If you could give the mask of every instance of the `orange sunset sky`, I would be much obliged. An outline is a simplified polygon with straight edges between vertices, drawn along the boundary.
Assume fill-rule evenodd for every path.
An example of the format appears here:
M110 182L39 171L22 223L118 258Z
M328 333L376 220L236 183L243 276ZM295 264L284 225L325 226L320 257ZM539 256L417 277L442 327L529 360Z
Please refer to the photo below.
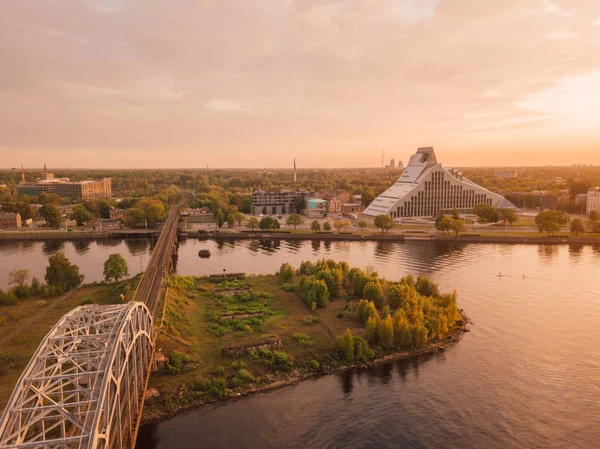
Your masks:
M0 0L0 168L27 166L111 168L226 167L290 167L294 156L300 167L379 167L382 149L387 157L406 162L417 146L432 145L444 165L569 165L573 163L600 163L600 0L521 0L93 0L67 1Z

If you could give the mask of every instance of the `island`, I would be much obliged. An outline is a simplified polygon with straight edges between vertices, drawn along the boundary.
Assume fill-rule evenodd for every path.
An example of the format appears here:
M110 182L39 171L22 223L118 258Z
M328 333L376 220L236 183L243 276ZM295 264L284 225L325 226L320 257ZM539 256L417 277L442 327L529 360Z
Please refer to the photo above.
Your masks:
M304 260L298 268L285 263L273 275L246 275L242 273L227 273L202 277L169 276L166 299L158 317L155 368L147 393L143 422L149 422L167 418L187 409L208 403L236 398L296 383L304 379L344 370L357 369L441 350L447 345L458 341L468 329L468 318L457 305L457 292L441 293L436 283L423 276L406 276L396 283L381 277L373 268L350 268L346 262L320 260L315 263Z

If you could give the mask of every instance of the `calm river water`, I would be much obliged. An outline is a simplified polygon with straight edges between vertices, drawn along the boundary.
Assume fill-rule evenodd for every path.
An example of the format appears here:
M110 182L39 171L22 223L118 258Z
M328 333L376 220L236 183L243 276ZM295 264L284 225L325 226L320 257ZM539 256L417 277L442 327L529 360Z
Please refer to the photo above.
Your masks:
M399 448L585 448L600 447L600 247L446 244L427 242L386 243L360 242L205 242L190 240L181 243L177 264L178 274L195 274L241 271L252 273L272 273L285 261L298 265L301 260L329 257L362 267L371 265L387 278L396 280L408 273L429 275L445 290L458 289L460 305L475 323L461 342L444 352L354 373L329 376L272 392L224 404L204 407L142 429L137 448ZM124 241L56 244L52 242L0 243L0 287L4 289L9 268L26 268L42 279L47 255L60 248L79 266L89 282L101 278L103 260L116 251L127 257L132 275L147 261L151 250L151 241ZM198 259L197 251L206 247L213 253L210 259Z

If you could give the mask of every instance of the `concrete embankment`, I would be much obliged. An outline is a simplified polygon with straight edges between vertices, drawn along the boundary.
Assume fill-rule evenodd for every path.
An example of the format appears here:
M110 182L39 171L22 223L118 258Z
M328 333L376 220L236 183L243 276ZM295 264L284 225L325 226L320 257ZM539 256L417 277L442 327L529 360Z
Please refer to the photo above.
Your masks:
M160 230L116 230L112 231L78 231L68 232L64 231L36 232L29 232L25 231L19 232L0 232L0 241L44 240L65 240L88 239L123 238L146 238L152 236L156 237L160 234Z
M405 240L404 234L347 234L314 234L304 233L300 234L296 233L255 233L209 232L207 233L182 233L181 237L221 240L237 240L260 239L285 240L308 240L331 241L394 241L401 242Z
M428 238L420 237L407 237L407 240L430 240L448 242L479 243L496 243L519 244L526 244L563 245L567 244L571 245L600 244L600 237L562 236L549 237L545 236L482 236L444 236L436 235Z

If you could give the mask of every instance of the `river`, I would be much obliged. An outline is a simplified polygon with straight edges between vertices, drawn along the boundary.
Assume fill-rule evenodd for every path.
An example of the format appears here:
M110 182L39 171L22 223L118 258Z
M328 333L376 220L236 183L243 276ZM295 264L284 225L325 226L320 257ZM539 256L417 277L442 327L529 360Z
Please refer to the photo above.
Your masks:
M460 305L474 321L470 333L446 351L368 370L310 380L277 391L190 411L163 422L142 427L137 448L182 448L193 447L220 448L413 448L588 448L600 445L600 272L600 247L575 246L443 244L432 242L284 242L256 241L224 242L188 240L181 243L176 264L179 275L242 271L250 273L272 273L285 261L298 265L301 260L328 257L364 268L369 264L388 279L397 279L406 274L426 274L438 282L443 290L457 289ZM77 248L78 243L65 242L61 248L78 265L88 281L99 280L106 255L119 251L128 260L133 275L150 255L151 241L90 242L86 248ZM47 256L57 249L41 242L12 243L0 242L0 269L25 268L42 278ZM210 259L198 259L197 252L205 247L213 252ZM6 273L0 273L0 288L6 281Z

